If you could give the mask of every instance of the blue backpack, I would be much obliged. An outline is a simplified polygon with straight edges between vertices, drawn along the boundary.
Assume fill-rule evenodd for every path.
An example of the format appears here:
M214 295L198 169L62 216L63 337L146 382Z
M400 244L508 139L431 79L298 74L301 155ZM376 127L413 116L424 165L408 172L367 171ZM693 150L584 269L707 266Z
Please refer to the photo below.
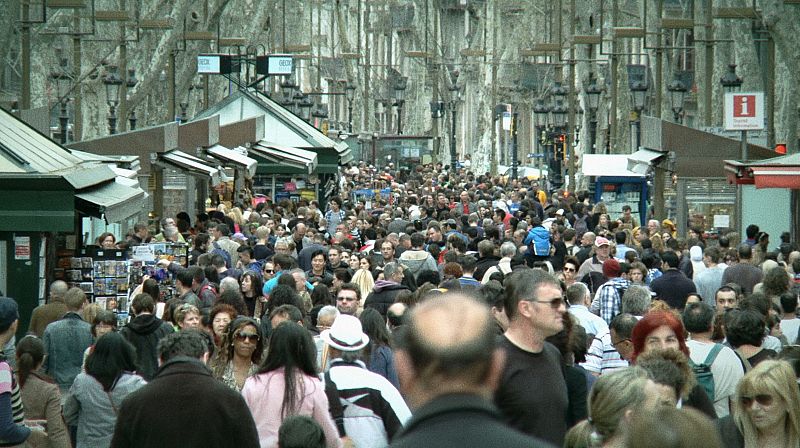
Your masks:
M529 248L529 252L535 256L546 257L550 256L551 245L550 238L550 232L542 226L536 226L530 230L524 242Z
M220 247L217 242L213 242L213 249L211 252L211 256L218 254L224 258L227 268L231 268L233 266L230 254L225 250Z

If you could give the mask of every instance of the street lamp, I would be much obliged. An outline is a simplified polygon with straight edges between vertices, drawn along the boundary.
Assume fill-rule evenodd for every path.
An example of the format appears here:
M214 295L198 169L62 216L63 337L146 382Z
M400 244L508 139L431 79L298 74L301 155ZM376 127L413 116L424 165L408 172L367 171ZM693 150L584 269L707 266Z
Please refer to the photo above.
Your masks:
M284 99L291 98L293 92L297 87L297 86L293 79L288 75L280 84L280 88L282 92Z
M398 109L398 113L397 134L400 135L402 134L402 108L405 101L405 93L407 86L408 77L404 76L400 76L396 81L394 87L395 100L395 104Z
M688 89L681 80L676 72L674 79L667 87L670 97L671 110L673 112L675 123L682 123L682 117L685 98Z
M597 114L600 96L603 92L603 88L602 85L598 84L597 79L592 72L589 75L589 81L584 89L590 114L590 137L589 154L595 154L597 123L598 125Z
M353 103L355 96L355 90L356 90L355 86L348 82L345 88L345 94L348 105L348 132L351 133L353 132L352 114L353 108Z
M460 89L457 84L459 73L457 70L453 70L451 74L451 84L449 88L450 94L451 127L450 144L451 172L455 174L458 160L456 148L456 124L457 117L456 113L457 109L457 101L460 97Z
M726 94L727 93L732 93L739 92L741 88L743 82L742 78L738 77L736 73L737 64L729 64L727 72L723 76L720 80L720 82Z
M116 134L116 124L117 120L116 113L116 107L119 103L119 89L123 81L119 76L117 72L117 66L112 65L107 67L107 73L103 80L106 90L107 105L108 104L110 113L108 118L109 130L110 134Z
M309 95L303 95L303 97L299 104L300 114L301 118L308 122L310 119L310 115L311 109L315 103L311 99Z
M138 84L138 80L136 77L135 69L131 68L132 69L128 69L128 77L126 81L126 85L128 89L132 89ZM137 118L135 114L135 111L132 107L128 117L130 130L135 130L136 126Z
M68 127L68 120L67 105L69 100L68 96L69 90L70 79L67 73L67 68L68 60L65 58L61 58L59 70L51 73L51 78L56 82L56 92L58 96L60 104L60 113L59 117L60 131L60 143L64 145L67 141Z
M634 128L634 147L632 151L637 151L641 143L641 114L645 107L646 98L648 87L643 81L635 80L630 83L630 90L632 107L634 114L634 118L633 122Z

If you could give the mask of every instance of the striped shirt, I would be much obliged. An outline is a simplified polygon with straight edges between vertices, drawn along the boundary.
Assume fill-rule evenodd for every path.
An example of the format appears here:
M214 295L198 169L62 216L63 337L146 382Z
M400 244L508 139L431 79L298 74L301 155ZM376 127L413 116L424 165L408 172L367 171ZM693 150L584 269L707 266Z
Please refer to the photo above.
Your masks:
M602 375L628 366L628 362L624 360L616 350L612 344L610 331L606 330L601 334L595 336L586 356L586 362L579 364L589 372Z

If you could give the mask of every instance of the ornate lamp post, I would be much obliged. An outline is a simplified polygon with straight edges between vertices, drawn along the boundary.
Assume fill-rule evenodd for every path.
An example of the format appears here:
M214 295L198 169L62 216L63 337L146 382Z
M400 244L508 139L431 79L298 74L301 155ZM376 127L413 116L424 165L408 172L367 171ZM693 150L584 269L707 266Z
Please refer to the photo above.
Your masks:
M548 116L550 109L544 98L539 98L534 105L533 109L535 121L535 127L537 134L535 140L538 148L537 155L537 165L540 171L539 174L541 174L541 161L543 158L547 164L549 162L546 145L547 139Z
M60 62L60 66L58 70L51 73L50 78L56 82L56 92L60 101L60 113L59 117L60 131L60 143L64 145L67 141L68 127L68 120L67 105L69 101L68 95L70 79L67 73L67 64L68 62L66 58L61 58Z
M407 86L408 77L402 76L397 79L394 88L395 101L394 105L396 105L398 109L398 113L397 134L400 135L402 134L402 110L405 100L405 93Z
M135 69L131 68L133 69L128 69L128 77L126 83L127 87L129 90L135 87L138 83L138 79L136 78ZM136 126L137 118L135 114L135 111L132 107L128 117L130 130L135 130Z
M687 88L680 79L676 72L674 79L667 87L670 97L671 109L676 123L682 123L683 110Z
M648 87L644 82L637 80L630 83L630 88L632 108L635 115L634 118L633 123L635 127L635 138L633 151L637 151L641 143L641 114L645 107L646 98Z
M308 122L310 121L310 115L311 109L314 105L314 103L311 99L309 95L304 95L299 104L300 114L302 119Z
M721 85L726 93L736 93L740 91L743 82L742 78L737 76L736 71L737 64L729 64L727 71L720 80ZM747 131L742 131L741 150L741 157L743 161L748 160Z
M352 117L353 107L353 103L355 96L355 92L356 88L352 83L347 83L345 90L345 94L348 105L348 132L351 133L353 132L353 126Z
M116 134L116 125L117 121L116 112L116 107L119 103L119 88L123 81L119 76L117 72L117 66L108 66L106 75L103 80L106 90L107 103L109 107L109 114L108 121L110 134Z
M456 146L457 102L460 98L461 91L457 84L457 81L459 76L459 72L454 70L451 74L452 83L449 88L450 94L451 127L450 144L451 172L455 174L458 160Z
M596 146L597 119L597 115L600 97L603 92L603 86L597 83L597 78L590 72L588 84L584 88L584 93L585 93L590 114L589 118L590 122L590 136L589 153L594 155Z

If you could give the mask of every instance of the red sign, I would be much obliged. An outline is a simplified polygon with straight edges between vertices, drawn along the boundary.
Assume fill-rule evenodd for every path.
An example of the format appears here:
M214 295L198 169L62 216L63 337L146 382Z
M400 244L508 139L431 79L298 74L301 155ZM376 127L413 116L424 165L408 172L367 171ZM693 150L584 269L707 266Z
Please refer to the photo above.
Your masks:
M733 116L737 118L756 117L756 95L735 95L733 98Z

